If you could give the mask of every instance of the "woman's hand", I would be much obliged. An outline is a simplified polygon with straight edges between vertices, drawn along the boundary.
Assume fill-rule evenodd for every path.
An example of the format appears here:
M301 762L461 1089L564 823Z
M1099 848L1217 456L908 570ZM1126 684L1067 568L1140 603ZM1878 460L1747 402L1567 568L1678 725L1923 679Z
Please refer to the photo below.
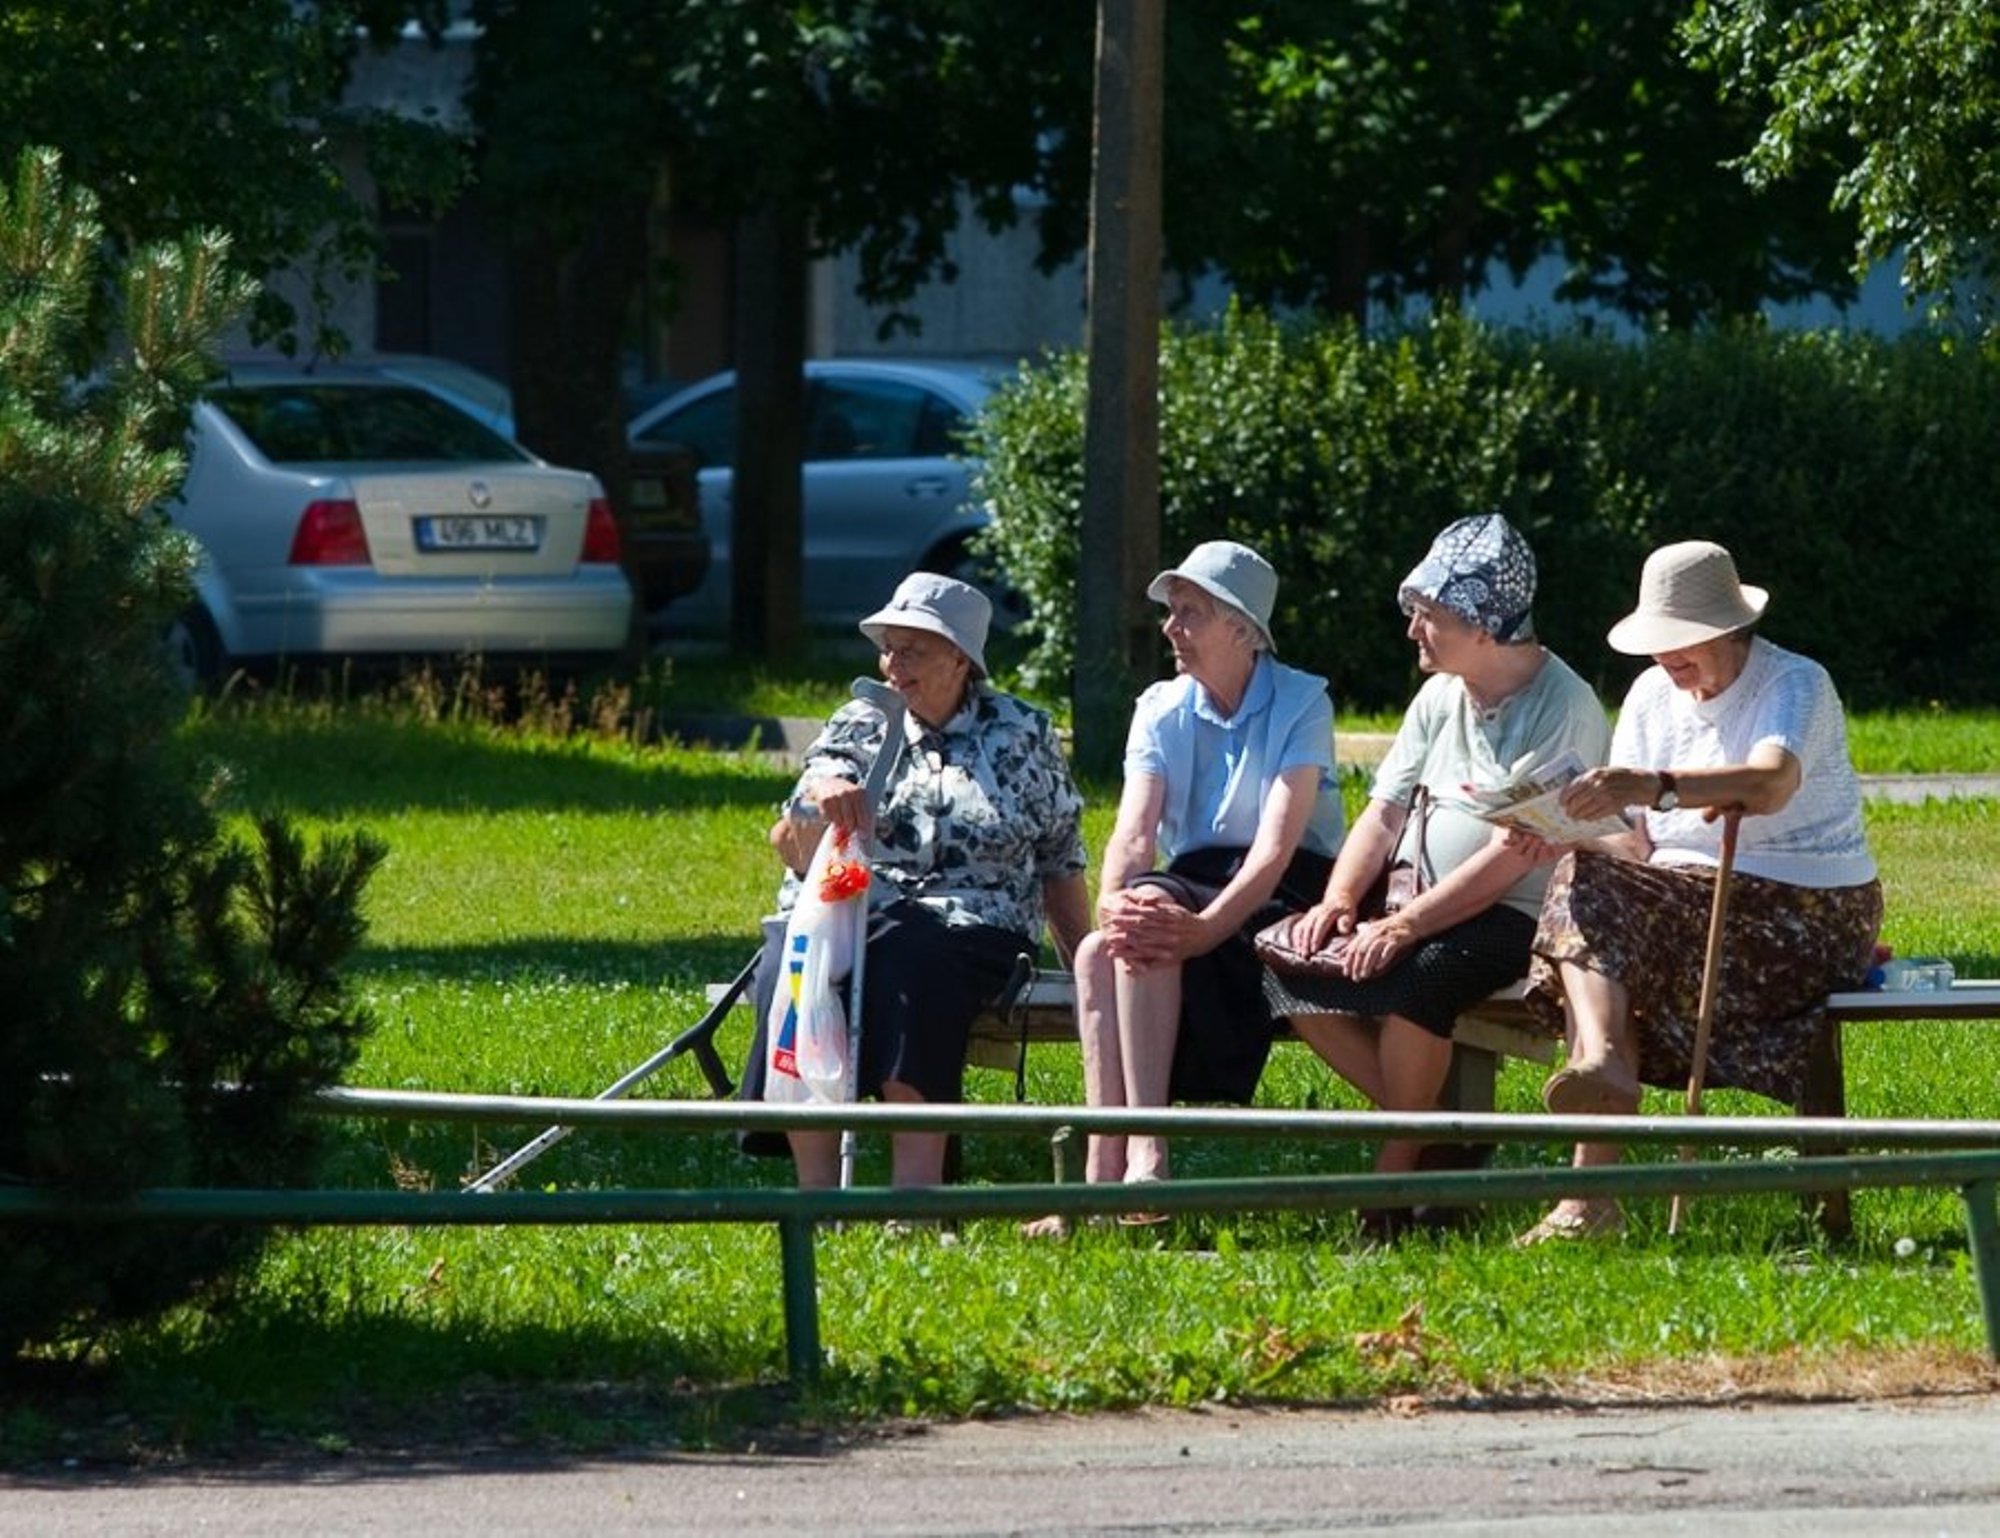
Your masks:
M1346 974L1354 980L1365 980L1389 971L1418 938L1415 929L1398 914L1383 919L1364 921L1356 927L1343 959Z
M1343 896L1326 897L1300 914L1294 921L1292 932L1295 943L1302 951L1319 951L1338 936L1352 934L1356 929L1357 915L1355 903Z
M1622 815L1628 806L1650 807L1659 796L1661 780L1655 771L1603 765L1587 770L1566 784L1558 795L1563 809L1581 820Z
M861 785L839 778L826 778L814 782L806 789L806 796L816 807L826 823L848 832L866 831L871 820L865 791Z
M1213 947L1200 915L1189 911L1159 887L1141 886L1112 893L1099 902L1099 927L1106 953L1121 963L1139 970L1177 963Z

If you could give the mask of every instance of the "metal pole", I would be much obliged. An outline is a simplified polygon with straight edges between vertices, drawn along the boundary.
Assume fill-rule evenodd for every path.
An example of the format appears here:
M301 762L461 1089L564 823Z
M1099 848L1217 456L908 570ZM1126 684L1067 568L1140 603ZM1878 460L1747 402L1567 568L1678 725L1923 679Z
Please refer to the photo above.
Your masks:
M821 1363L818 1322L814 1224L809 1219L787 1218L779 1221L788 1368L793 1380L804 1385L816 1381Z
M1966 1205L1970 1247L1981 1300L1990 1356L2000 1362L2000 1219L1996 1219L1996 1200L2000 1200L2000 1182L1985 1179L1969 1182L1961 1188Z
M746 990L760 957L755 953L700 1020L651 1057L628 1072L595 1096L596 1100L617 1100L679 1056L693 1051L713 1093L726 1098L731 1088L713 1048L713 1035L719 1023ZM568 1137L576 1129L567 1125L554 1124L466 1185L467 1194L488 1194L529 1163Z

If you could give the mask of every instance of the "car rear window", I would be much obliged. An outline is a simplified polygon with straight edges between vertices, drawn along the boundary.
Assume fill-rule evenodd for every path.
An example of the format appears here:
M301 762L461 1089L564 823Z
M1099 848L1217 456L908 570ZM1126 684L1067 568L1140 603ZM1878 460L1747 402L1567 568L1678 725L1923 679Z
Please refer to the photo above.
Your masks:
M522 462L531 457L511 442L423 389L396 385L309 383L292 385L224 388L209 396L265 457L275 463L440 462Z

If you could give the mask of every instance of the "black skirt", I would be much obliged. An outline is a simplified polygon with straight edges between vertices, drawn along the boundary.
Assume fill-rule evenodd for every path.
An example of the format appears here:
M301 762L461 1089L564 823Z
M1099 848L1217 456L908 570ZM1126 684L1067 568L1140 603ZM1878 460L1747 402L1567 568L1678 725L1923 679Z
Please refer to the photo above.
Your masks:
M1248 1103L1252 1099L1275 1037L1277 1017L1264 999L1262 966L1250 942L1257 931L1287 914L1308 908L1322 896L1333 864L1328 856L1304 849L1295 852L1272 898L1262 905L1237 933L1211 951L1182 963L1182 1009L1169 1089L1171 1101ZM1204 908L1240 869L1248 850L1240 848L1209 848L1187 852L1160 871L1137 876L1130 886L1159 886L1192 912Z
M909 1084L926 1102L955 1103L962 1099L962 1086L971 1022L996 999L1009 980L1019 955L1036 953L1034 943L1018 933L987 925L950 926L923 905L905 898L870 914L865 971L858 1092L863 1099L878 1094L885 1080ZM783 975L784 918L764 921L764 947L750 992L756 1024L737 1098L762 1100L767 1068L767 1021L778 978ZM738 1144L747 1153L781 1155L790 1151L785 1135L770 1130L739 1133Z

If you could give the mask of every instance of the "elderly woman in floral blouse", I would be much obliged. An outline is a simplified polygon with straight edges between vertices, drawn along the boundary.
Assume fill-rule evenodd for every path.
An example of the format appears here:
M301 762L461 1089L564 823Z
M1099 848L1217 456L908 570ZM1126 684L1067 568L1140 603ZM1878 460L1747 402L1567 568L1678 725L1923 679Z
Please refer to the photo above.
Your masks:
M947 577L919 572L901 582L887 606L862 621L859 628L878 647L880 672L908 703L904 751L872 823L862 781L885 743L882 713L858 701L836 711L809 749L792 798L770 837L789 871L782 907L828 826L873 833L870 854L880 891L867 934L858 1092L891 1101L958 1102L971 1022L1002 988L1019 954L1035 952L1045 923L1065 963L1090 925L1079 795L1048 717L987 683L984 650L991 605L976 589ZM759 1027L745 1075L744 1098L761 1098L765 1060L763 1027L779 974L784 924L768 921L756 995ZM898 1185L937 1184L942 1178L946 1135L902 1132L892 1140L892 1181ZM838 1133L804 1132L789 1135L800 1185L831 1185L839 1176ZM743 1140L751 1151L766 1151L754 1134Z

